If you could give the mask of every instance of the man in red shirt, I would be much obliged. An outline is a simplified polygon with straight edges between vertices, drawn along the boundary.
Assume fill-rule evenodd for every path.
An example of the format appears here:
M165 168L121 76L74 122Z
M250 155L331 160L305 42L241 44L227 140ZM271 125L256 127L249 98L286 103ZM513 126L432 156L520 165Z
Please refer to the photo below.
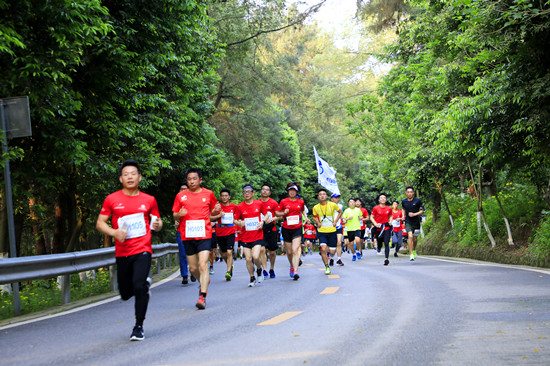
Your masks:
M149 299L149 288L152 280L148 277L151 267L152 250L151 243L151 230L160 231L163 225L156 201L154 197L139 191L138 186L142 178L137 162L131 159L123 162L120 171L120 179L123 189L108 195L104 202L96 223L96 229L104 234L115 238L115 253L117 268L117 278L119 290L122 300L127 300L135 295L135 312L136 322L129 340L140 341L144 339L143 323L145 318ZM111 226L107 222L112 215Z
M261 189L261 197L260 199L263 203L267 212L271 214L271 219L266 221L263 228L264 234L264 241L266 246L262 248L260 256L262 258L262 263L264 270L264 277L269 276L269 278L275 278L274 266L279 246L278 243L278 232L275 224L280 218L276 216L276 212L278 209L278 204L274 199L270 198L271 194L271 186L267 184L264 184ZM266 248L269 256L270 266L269 275L266 270L267 263L263 261L266 257Z
M233 255L235 240L236 227L234 223L234 216L237 209L237 205L228 201L231 199L230 192L227 188L223 188L220 192L221 208L221 212L216 216L217 220L217 226L216 235L222 258L227 263L227 270L225 277L227 281L231 280L233 273Z
M238 205L234 217L234 222L242 228L241 240L246 261L246 265L250 276L250 281L247 287L254 287L257 283L261 283L264 278L261 267L260 254L264 239L263 234L263 230L264 220L269 218L262 201L254 199L254 189L250 184L246 184L243 188L244 201ZM254 275L254 264L256 265L257 271L257 279Z
M390 247L389 243L391 236L391 226L389 223L392 218L392 209L386 205L387 199L386 194L380 194L378 198L379 202L379 205L375 206L372 211L371 220L374 226L373 229L374 235L376 238L378 251L382 250L381 249L382 243L384 243L385 251L385 258L384 265L389 265L389 259Z
M359 197L355 199L356 205L356 207L360 209L362 213L362 218L360 221L361 226L360 231L361 233L360 238L359 245L357 249L357 255L358 259L361 259L362 255L362 250L364 246L364 239L366 228L366 220L368 220L369 214L368 210L366 208L362 207L362 201Z
M205 309L206 304L205 301L210 280L208 268L208 263L211 246L212 230L211 220L222 209L212 191L201 187L202 179L202 171L197 168L191 168L186 171L186 176L188 189L177 194L172 208L174 219L179 221L179 229L184 245L189 265L189 270L195 278L199 279L200 284L199 299L196 304L197 309Z

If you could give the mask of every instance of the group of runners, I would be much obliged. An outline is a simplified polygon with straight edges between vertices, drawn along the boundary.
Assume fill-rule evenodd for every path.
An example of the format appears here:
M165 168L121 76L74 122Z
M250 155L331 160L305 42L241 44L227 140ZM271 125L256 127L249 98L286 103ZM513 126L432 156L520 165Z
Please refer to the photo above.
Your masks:
M271 187L265 183L261 188L259 200L254 198L255 188L248 183L242 187L243 200L240 204L231 203L231 192L225 188L220 191L220 203L212 191L202 187L202 171L194 167L185 172L186 181L175 198L172 210L177 229L176 236L179 244L182 281L186 285L188 276L194 281L199 281L200 286L196 308L205 309L215 249L219 248L220 254L227 267L225 278L229 282L233 276L233 256L236 242L241 245L250 279L247 286L252 287L268 278L275 278L275 262L279 245L279 233L275 224L281 220L281 235L289 265L289 277L298 281L301 261L303 237L315 233L326 274L330 274L335 258L337 265L343 266L342 255L342 245L352 253L352 261L362 258L363 240L367 228L366 221L372 221L372 236L376 239L378 251L385 246L385 265L389 264L389 241L392 233L405 222L411 261L416 258L416 241L420 227L420 216L424 211L422 203L415 195L413 187L406 187L407 198L402 203L402 210L398 210L393 201L393 208L386 205L387 198L383 193L379 197L379 204L373 208L371 216L363 206L360 199L350 199L346 211L339 202L340 196L335 193L329 198L326 189L319 189L317 198L320 202L313 207L313 225L306 226L308 211L304 202L299 196L301 189L300 183L293 181L286 185L287 197L278 202L271 198ZM117 279L122 300L127 300L134 295L136 323L132 331L130 340L144 340L143 326L149 298L151 259L151 230L160 231L163 225L155 198L140 191L138 187L142 177L137 162L128 159L121 166L119 179L123 188L107 197L99 214L96 226L99 231L115 238L117 271Z

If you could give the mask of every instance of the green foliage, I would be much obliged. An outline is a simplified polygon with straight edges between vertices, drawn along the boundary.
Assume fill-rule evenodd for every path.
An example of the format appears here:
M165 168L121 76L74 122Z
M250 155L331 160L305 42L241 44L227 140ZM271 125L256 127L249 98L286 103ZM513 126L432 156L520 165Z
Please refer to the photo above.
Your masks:
M549 260L550 258L550 218L549 211L543 211L543 216L539 225L534 235L532 243L530 243L529 247L529 251L532 257L537 258Z

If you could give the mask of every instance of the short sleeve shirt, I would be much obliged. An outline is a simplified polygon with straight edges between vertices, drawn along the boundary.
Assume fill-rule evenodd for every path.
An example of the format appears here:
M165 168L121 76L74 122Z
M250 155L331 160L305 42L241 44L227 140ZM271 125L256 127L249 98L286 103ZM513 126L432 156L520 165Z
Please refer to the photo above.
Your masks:
M268 200L264 202L262 200L266 212L270 212L273 218L276 216L275 211L279 211L279 204L274 199L270 198L268 198ZM277 231L276 225L272 224L271 223L272 228L271 231Z
M358 218L362 215L360 208L354 207L352 208L347 208L344 212L343 217L347 219L346 226L348 232L351 231L355 231L360 230L360 223Z
M265 207L260 200L253 200L251 204L247 204L246 202L241 202L237 207L235 214L235 219L245 221L245 227L241 227L241 233L239 237L239 240L245 243L249 243L261 240L264 238L262 229L256 229L256 225L262 220L262 215L266 215Z
M317 217L321 224L321 227L319 228L319 232L327 233L336 232L336 227L332 225L337 216L337 212L341 209L333 202L327 202L326 205L317 204L313 208L313 216Z
M172 212L178 212L183 206L187 211L187 215L180 218L178 231L180 231L182 240L195 240L210 239L212 236L212 227L210 219L210 215L216 204L217 200L212 191L202 187L200 192L191 192L187 190L182 191L177 194L173 205ZM192 234L192 228L198 230L194 232L203 232L204 235L197 236Z
M279 209L284 212L287 209L289 209L289 213L283 216L284 221L283 222L282 227L288 229L297 229L302 227L302 211L304 210L305 204L303 200L297 198L293 201L288 198L284 198L279 204Z
M107 196L100 212L101 215L112 216L111 220L113 229L119 229L119 218L126 222L128 226L128 237L123 243L115 239L115 257L124 257L146 252L152 253L151 240L150 217L152 215L160 217L157 203L154 197L140 191L138 195L134 196L125 195L121 189Z
M237 205L233 203L228 203L227 207L221 204L221 208L225 215L216 221L217 225L216 234L219 237L228 236L232 234L235 234L236 230L236 224L235 226L233 220L237 207Z
M405 211L405 222L406 222L419 225L420 223L420 216L410 217L409 217L408 213L413 212L411 213L416 213L420 211L420 210L424 211L424 207L422 201L418 198L414 197L413 200L409 201L408 199L404 199L401 204L402 207Z
M360 225L361 223L361 230L367 229L366 228L366 223L365 218L366 220L369 216L369 213L367 209L362 207L360 209L362 213L362 218L363 216L364 220L361 220Z

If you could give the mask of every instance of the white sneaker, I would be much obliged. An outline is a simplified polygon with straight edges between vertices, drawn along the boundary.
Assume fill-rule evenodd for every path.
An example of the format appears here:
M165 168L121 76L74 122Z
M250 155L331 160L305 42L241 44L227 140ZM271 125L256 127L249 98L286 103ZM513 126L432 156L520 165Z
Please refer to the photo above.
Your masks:
M249 282L248 287L254 287L256 283L255 277L254 279L252 278L251 277L250 284Z

